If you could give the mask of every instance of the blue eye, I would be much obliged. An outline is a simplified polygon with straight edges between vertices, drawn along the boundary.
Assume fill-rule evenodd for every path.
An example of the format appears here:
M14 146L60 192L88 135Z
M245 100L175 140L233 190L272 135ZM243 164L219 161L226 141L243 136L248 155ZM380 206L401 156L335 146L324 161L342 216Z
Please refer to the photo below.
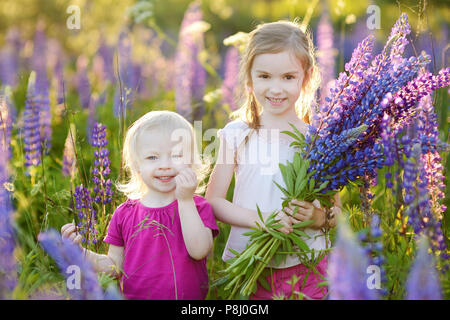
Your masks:
M284 77L288 80L296 79L295 78L295 77L291 75L286 75L286 77Z
M145 159L151 160L155 160L158 158L155 156L149 156Z

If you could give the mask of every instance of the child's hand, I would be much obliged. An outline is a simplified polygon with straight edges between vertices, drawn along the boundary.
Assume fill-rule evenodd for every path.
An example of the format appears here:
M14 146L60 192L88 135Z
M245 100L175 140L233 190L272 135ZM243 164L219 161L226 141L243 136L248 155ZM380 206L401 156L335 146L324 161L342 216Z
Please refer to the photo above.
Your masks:
M296 222L295 221L292 217L288 216L285 212L281 211L277 214L277 216L280 220L280 223L284 226L278 229L277 230L286 234L288 234L293 231L293 229L292 224Z
M194 171L190 168L186 168L181 170L175 178L176 187L175 194L177 200L190 200L192 199L198 184L196 175Z
M62 237L67 238L74 243L75 243L81 246L82 236L76 232L76 226L72 223L71 223L64 225L61 229L61 233Z
M290 205L283 210L294 219L294 224L308 220L314 220L314 223L309 226L315 228L320 228L325 222L325 213L320 209L316 207L311 203L306 201L301 201L294 199L288 204ZM294 216L294 212L296 207L298 207L297 213Z

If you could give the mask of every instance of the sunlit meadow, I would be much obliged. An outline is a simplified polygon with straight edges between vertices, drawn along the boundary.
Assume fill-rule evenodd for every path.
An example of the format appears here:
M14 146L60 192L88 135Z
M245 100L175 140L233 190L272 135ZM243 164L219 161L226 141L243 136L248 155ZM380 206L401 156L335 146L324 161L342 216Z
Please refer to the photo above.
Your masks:
M174 110L195 124L204 151L216 141L204 133L209 129L220 129L228 122L230 113L239 107L241 90L237 81L240 57L246 41L246 34L259 23L295 18L312 33L322 80L308 134L300 137L293 128L300 154L290 165L282 166L286 198L299 198L305 185L326 206L335 189L343 201L343 214L336 227L326 231L330 241L328 277L320 284L330 289L326 299L450 299L448 187L449 124L448 103L450 72L448 65L448 24L449 8L444 1L398 1L391 4L374 1L266 1L208 0L76 1L19 1L0 4L0 299L122 299L118 281L105 274L96 274L77 246L60 238L61 225L74 222L83 238L83 246L99 253L107 253L108 245L103 242L113 211L126 199L114 186L126 178L120 152L126 130L133 121L151 110ZM230 227L218 221L220 231L208 260L210 287L207 299L247 298L236 284L227 286L227 277L245 276L241 269L232 270L221 258ZM309 163L308 170L296 165L301 157ZM301 292L283 299L308 299ZM70 276L77 270L83 275L78 283ZM204 156L214 162L215 152L205 152ZM226 197L232 200L233 182ZM291 244L283 240L280 249ZM308 182L297 187L296 180ZM243 291L248 294L254 282Z

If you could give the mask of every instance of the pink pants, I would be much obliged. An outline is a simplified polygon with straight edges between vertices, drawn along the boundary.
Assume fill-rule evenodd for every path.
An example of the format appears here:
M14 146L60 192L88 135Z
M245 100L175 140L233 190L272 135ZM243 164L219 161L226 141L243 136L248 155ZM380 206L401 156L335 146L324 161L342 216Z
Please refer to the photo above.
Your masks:
M292 296L293 290L304 294L311 299L322 299L327 293L327 287L323 286L317 287L316 285L324 281L325 281L327 266L327 257L325 256L316 266L317 273L315 274L312 270L308 273L308 269L305 265L301 264L283 269L272 269L272 274L265 278L273 290L268 291L258 283L257 291L252 295L250 296L250 300L271 300L275 297L281 297L288 298ZM292 284L286 283L292 279L293 275L296 275L299 279L299 280L292 289ZM309 274L305 283L303 285L304 279L307 274ZM298 295L294 295L294 298L298 299Z

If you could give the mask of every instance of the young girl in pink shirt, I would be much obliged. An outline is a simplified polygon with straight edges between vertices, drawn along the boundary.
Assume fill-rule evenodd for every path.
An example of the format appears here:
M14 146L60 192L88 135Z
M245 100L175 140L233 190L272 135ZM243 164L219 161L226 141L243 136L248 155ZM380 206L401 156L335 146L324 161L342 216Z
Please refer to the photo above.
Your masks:
M199 178L202 174L202 167L191 124L181 116L173 112L165 111L152 111L137 120L128 130L123 149L123 157L129 173L129 182L117 186L128 196L128 200L117 208L113 215L104 241L110 244L108 254L98 254L85 249L87 259L91 261L98 272L102 271L117 276L121 275L121 285L124 296L129 299L204 299L208 291L208 276L206 266L206 259L212 248L213 239L218 233L218 228L210 205L203 197L193 194L197 191ZM81 236L77 234L73 224L65 224L61 230L62 235L77 243L81 243Z

